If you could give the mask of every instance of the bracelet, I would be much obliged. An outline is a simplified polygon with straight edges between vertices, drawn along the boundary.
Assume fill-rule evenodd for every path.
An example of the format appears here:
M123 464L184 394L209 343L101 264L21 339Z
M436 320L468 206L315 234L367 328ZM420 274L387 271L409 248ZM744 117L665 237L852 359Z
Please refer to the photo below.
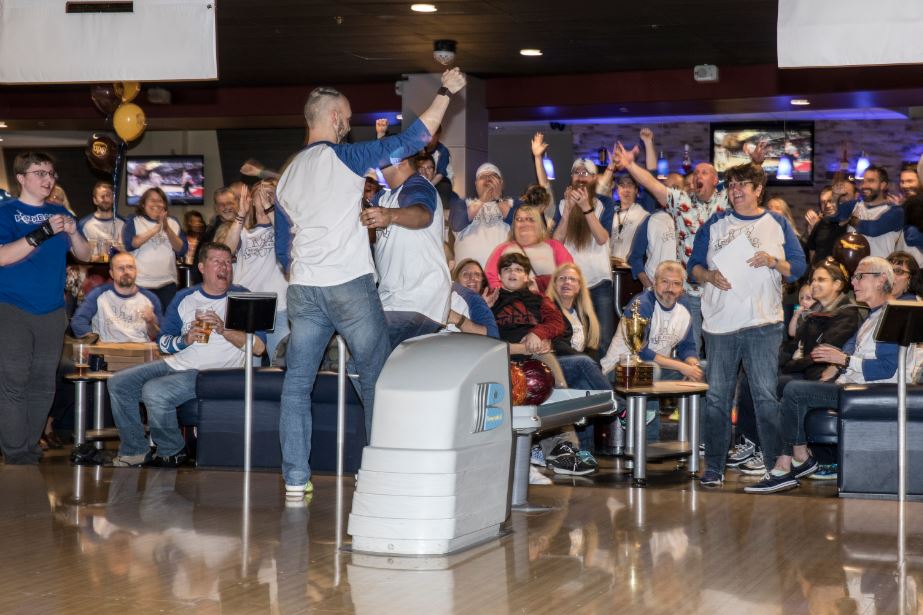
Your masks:
M585 215L589 215L594 213L594 209L590 208L592 209L585 211L581 210L584 216Z
M245 223L246 218L242 216L235 216L235 221L241 223L241 224Z
M36 229L24 236L26 240L32 247L37 247L42 243L54 236L54 230L52 229L50 221L46 220L43 224Z
M451 93L449 89L445 86L441 86L437 91L437 96L442 95L442 96L446 96L447 98L451 98Z
M459 317L459 321L454 325L460 330L464 323L468 320L464 315L460 315Z
M844 353L844 362L841 364L844 369L848 367L851 359L851 355Z
M272 213L275 209L275 204L273 203L272 205L268 207L263 210L265 214Z

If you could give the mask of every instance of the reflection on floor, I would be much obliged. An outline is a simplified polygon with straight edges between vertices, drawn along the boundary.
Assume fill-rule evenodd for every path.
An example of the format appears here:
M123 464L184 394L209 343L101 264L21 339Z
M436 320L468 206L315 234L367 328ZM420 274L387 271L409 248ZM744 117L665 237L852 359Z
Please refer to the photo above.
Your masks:
M295 613L313 611L337 613L667 613L898 613L897 505L892 502L836 499L835 485L806 481L798 496L747 496L733 479L720 490L704 490L667 466L652 466L650 488L635 489L606 462L598 478L578 484L568 481L531 489L530 502L554 506L553 511L537 514L512 513L508 537L449 558L394 558L354 555L336 548L336 477L316 476L313 500L291 504L284 499L278 474L253 473L246 499L242 472L71 467L65 457L53 457L37 467L0 466L0 526L5 564L0 583L0 613ZM920 613L923 575L923 507L908 503L908 613ZM342 481L344 510L348 514L353 478Z

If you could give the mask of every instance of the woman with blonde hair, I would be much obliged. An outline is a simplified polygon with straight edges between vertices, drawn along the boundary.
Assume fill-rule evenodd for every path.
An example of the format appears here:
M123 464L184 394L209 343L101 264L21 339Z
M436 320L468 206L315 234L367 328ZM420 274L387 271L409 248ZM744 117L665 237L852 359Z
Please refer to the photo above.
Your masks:
M498 264L500 257L508 253L515 252L525 255L531 263L533 277L540 293L544 293L548 287L555 269L565 263L572 263L574 259L565 246L557 240L548 238L541 208L523 205L516 209L512 222L508 241L497 246L490 255L485 266L488 282L491 288L500 288L500 282Z

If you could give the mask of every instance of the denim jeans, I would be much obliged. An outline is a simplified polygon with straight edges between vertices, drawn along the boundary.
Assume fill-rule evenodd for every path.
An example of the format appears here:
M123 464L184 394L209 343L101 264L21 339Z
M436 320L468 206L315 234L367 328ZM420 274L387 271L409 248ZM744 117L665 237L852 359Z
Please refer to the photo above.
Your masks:
M331 337L336 331L344 338L359 375L358 391L365 413L366 438L370 437L376 381L391 350L385 317L372 275L368 274L339 285L324 287L289 285L287 303L291 333L286 358L287 369L281 397L280 438L283 458L282 467L285 483L291 485L305 485L310 478L309 462L312 430L311 395L318 370Z
M600 332L600 339L598 347L603 354L607 351L615 332L615 309L613 293L614 293L613 282L605 280L589 289L590 298L599 322Z
M275 322L275 327L272 333L266 333L266 341L267 355L271 365L274 364L276 348L283 339L290 334L290 329L288 319L288 313L286 310L276 311Z
M120 441L119 454L126 456L142 455L148 452L149 448L139 410L139 403L143 402L146 408L151 437L157 447L157 455L162 456L175 455L186 446L177 422L177 407L196 396L197 370L175 371L162 360L137 366L115 373L108 382L108 388L113 416L119 432Z
M764 462L767 468L772 468L781 448L779 405L777 392L778 370L778 354L783 336L783 324L777 323L749 328L726 334L705 334L706 353L708 358L706 370L709 387L702 424L708 469L723 473L731 438L731 408L734 402L739 367L742 365L747 377L754 403L757 430L762 446Z
M701 359L707 357L703 355L703 338L702 325L703 319L701 309L701 298L685 292L682 296L681 303L687 307L691 317L691 325L693 337L695 343L697 356Z
M403 341L419 336L438 332L442 328L442 324L434 321L420 313L408 311L384 311L392 351Z
M782 441L781 454L791 456L794 445L806 445L806 437L804 428L805 418L809 410L813 408L838 408L840 387L833 383L800 380L789 382L784 389L781 406L781 423Z

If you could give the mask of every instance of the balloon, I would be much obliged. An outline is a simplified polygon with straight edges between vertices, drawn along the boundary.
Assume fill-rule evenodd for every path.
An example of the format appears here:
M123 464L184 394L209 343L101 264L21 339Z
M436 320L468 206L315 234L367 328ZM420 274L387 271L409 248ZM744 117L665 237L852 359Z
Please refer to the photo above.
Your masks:
M120 97L116 93L112 84L96 84L91 87L91 98L96 107L105 115L108 115L117 109L121 101Z
M122 102L131 102L140 93L140 83L137 81L125 81L121 82L117 82L113 84L115 93L120 97Z
M143 111L139 106L132 103L125 103L118 107L113 115L113 127L117 134L126 142L135 140L142 135L146 127L146 117Z
M520 363L520 367L524 373L527 391L527 395L524 401L524 405L539 405L549 398L554 387L554 377L550 369L541 361L535 359L531 359Z
M92 167L104 173L111 174L114 169L118 150L118 146L114 139L105 134L95 133L89 138L85 152L87 159Z
M515 406L519 405L523 405L527 395L527 390L525 374L520 366L517 362L510 362L510 369L511 391L511 404Z
M842 236L836 243L833 250L833 255L839 263L843 264L851 275L854 273L860 261L865 257L870 255L870 247L866 238L858 233L851 232Z

